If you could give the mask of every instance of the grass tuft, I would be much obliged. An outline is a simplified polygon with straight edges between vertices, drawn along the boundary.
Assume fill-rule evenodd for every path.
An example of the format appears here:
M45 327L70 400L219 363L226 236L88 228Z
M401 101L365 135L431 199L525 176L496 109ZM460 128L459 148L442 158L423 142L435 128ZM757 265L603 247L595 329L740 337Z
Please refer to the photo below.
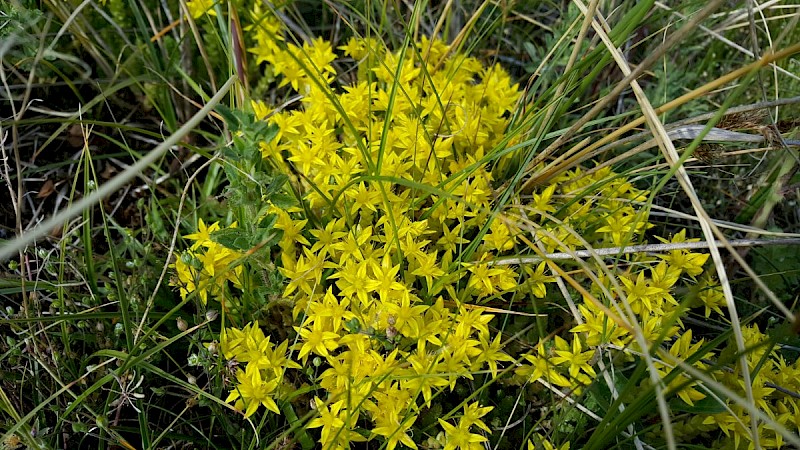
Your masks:
M800 221L797 214L800 15L786 3L721 2L541 3L481 2L347 3L140 0L0 2L0 209L0 331L0 440L4 448L459 448L800 448L800 364L796 323Z

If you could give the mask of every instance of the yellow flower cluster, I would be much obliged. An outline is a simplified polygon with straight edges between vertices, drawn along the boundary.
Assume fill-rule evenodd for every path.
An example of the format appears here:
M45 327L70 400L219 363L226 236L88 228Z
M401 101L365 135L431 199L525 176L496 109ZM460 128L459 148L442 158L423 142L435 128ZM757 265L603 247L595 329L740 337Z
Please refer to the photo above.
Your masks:
M195 241L189 250L185 252L177 259L172 267L175 271L177 278L172 284L179 286L181 297L186 300L187 295L196 291L203 304L207 304L209 296L215 298L223 304L228 291L227 286L229 281L236 288L241 288L241 277L243 268L239 263L243 255L216 242L211 239L211 233L221 229L218 221L208 226L200 218L197 232L183 237ZM233 224L230 228L235 228L237 224Z
M273 398L282 380L285 370L291 368L301 368L297 363L287 358L288 341L284 341L276 347L270 342L270 338L264 335L257 321L246 326L241 330L234 328L229 328L223 331L220 336L220 346L223 356L227 359L247 364L245 370L238 369L236 374L237 382L235 387L226 400L227 402L236 401L235 405L237 409L245 411L245 417L252 416L262 404L267 409L277 414L281 413Z
M422 437L411 432L423 408L431 406L435 396L484 369L494 378L506 364L514 362L516 381L535 382L576 395L598 378L599 350L649 352L637 345L621 305L626 301L649 342L671 335L663 350L683 361L695 356L705 342L673 317L683 308L672 294L693 287L699 292L691 308L702 308L705 316L722 315L725 301L719 286L702 271L709 255L676 249L661 255L622 255L611 269L597 260L586 264L599 275L591 280L582 270L574 277L586 287L570 332L539 341L532 352L513 358L504 352L502 335L491 328L493 315L485 302L513 302L527 307L545 297L554 280L552 262L516 266L500 263L503 256L626 245L652 227L645 212L634 207L648 195L608 169L569 171L510 208L498 208L497 167L506 162L507 132L520 92L507 73L498 66L484 67L478 60L452 51L443 41L427 39L392 53L375 40L354 38L338 49L358 64L354 79L340 90L334 88L336 55L330 43L319 38L299 46L284 41L276 18L259 10L260 24L251 28L256 44L250 51L269 65L280 84L302 95L301 108L268 114L264 103L254 102L257 115L280 128L274 140L261 144L262 156L285 173L292 173L304 207L268 209L276 218L274 228L281 230L279 271L287 279L283 295L293 300L297 343L274 346L255 322L241 329L227 328L220 337L223 357L245 363L227 400L250 417L261 406L275 413L285 369L308 366L310 358L321 370L313 381L321 394L312 402L318 414L306 427L319 429L323 448L349 448L351 443L378 438L391 450L399 444L416 449L427 437L446 449L481 447L491 429L481 420L492 408L469 402L459 417L439 420L440 431ZM208 234L220 225L207 226L201 221L198 232L187 237L197 241L175 265L182 296L197 290L201 299L223 296L228 282L240 289L241 266L232 265L243 256L212 242ZM760 371L754 382L764 411L786 426L798 428L798 401L766 385L790 386L797 393L800 369L773 353L762 359L755 351L747 356ZM733 407L735 413L703 414L676 420L678 430L690 437L716 429L721 443L749 441L749 414ZM690 406L706 398L709 391L683 375L672 379L667 390ZM738 372L720 372L716 379L741 391ZM765 427L762 447L779 447L780 436ZM659 360L657 370L665 378L674 368ZM752 343L766 340L756 329L747 328ZM683 230L664 242L689 242ZM693 367L710 371L708 363L698 361ZM545 448L557 448L539 435ZM702 361L716 357L708 351Z
M506 226L494 226L471 261L457 261L471 237L489 217L492 204L492 174L483 150L496 147L503 137L509 113L520 93L500 67L483 68L476 60L458 55L450 58L445 43L425 40L403 55L365 46L369 43L353 39L343 49L350 57L362 57L361 78L331 101L331 45L318 39L301 50L291 46L271 59L283 81L304 94L302 109L276 113L269 119L280 128L279 137L263 147L264 156L281 165L291 163L302 176L306 202L320 222L314 227L300 210L271 210L277 217L275 228L283 230L280 272L289 280L283 295L294 297L299 339L296 356L303 364L311 355L325 358L325 369L317 379L327 396L316 402L321 415L308 426L322 428L320 443L326 448L346 448L360 437L349 428L363 412L372 423L371 437L382 437L390 450L398 444L418 448L409 431L416 421L420 407L429 406L437 390L453 389L460 378L470 378L484 366L496 377L499 364L513 360L501 350L501 336L491 333L488 324L494 316L464 301L513 291L518 275L512 268L488 265L492 250L514 248L513 236ZM472 434L472 428L490 431L479 418L492 408L469 404L457 425L443 420L441 441L445 448L469 448L487 439L481 434ZM427 52L435 63L419 65L417 52ZM418 186L434 186L426 192Z
M751 375L751 386L756 407L777 424L796 434L800 431L800 360L796 359L791 364L778 352L771 338L760 331L758 326L749 325L742 328L745 341L747 365ZM743 406L731 401L724 402L726 409L715 414L704 414L694 415L677 423L676 432L686 439L694 439L698 436L707 434L711 431L721 431L722 435L718 437L715 448L755 448L755 439L751 426L751 414ZM735 392L742 398L746 397L744 384L740 365L736 364L729 370L713 372L714 378ZM760 420L757 431L760 448L786 448L787 444L772 424ZM729 348L736 348L732 338Z

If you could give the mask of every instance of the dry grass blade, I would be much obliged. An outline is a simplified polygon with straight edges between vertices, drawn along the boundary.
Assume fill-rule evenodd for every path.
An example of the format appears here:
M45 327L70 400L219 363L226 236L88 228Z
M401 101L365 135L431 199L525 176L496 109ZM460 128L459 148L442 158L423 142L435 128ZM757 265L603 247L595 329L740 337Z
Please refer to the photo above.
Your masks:
M702 240L701 242L692 242L636 245L621 247L597 248L576 251L569 253L565 252L547 253L540 256L504 258L491 261L492 265L534 264L549 260L573 260L577 258L584 258L600 256L608 256L615 257L623 254L646 253L658 253L676 250L707 249L711 247L726 248L722 241L715 241L711 243ZM794 238L784 238L782 239L742 239L728 241L728 245L734 248L773 245L800 245L800 239Z
M657 113L636 81L632 81L631 85L644 114L643 119L655 134L666 159L671 165L676 166L678 181L691 202L693 208L698 217L702 231L708 241L712 241L715 235L731 253L735 253L725 237L714 225L701 203L686 171L680 162L680 158L664 126L660 121ZM745 356L745 345L736 305L734 300L727 273L717 246L711 246L710 250L725 297L738 350L743 354L740 358L744 386L748 403L753 406L755 403L747 360ZM595 29L613 56L621 70L628 76L631 71L620 52L616 49L598 24ZM671 429L669 415L663 395L659 393L658 398L662 416L663 425L667 434L667 446L675 449L674 437L670 435ZM753 442L756 448L760 448L758 426L758 421L755 416L751 416L751 429ZM776 302L776 306L782 306L785 313L793 320L790 312L780 302ZM658 383L657 375L652 382Z
M592 26L601 39L619 67L629 82L644 114L643 118L651 129L657 134L662 148L668 161L678 162L679 156L667 134L654 109L636 80L632 76L633 72L622 54L613 44L604 29L598 21L593 21ZM675 437L672 429L671 416L664 394L664 389L658 372L650 355L646 353L645 360L648 367L651 379L656 391L656 397L668 448L675 449L676 445ZM711 247L711 253L718 271L723 271L719 275L728 303L732 321L740 350L744 350L743 338L738 323L736 309L719 252L716 247ZM701 225L708 241L712 241L713 235L709 225L710 219L704 210L684 169L681 166L678 170L679 181L691 200L697 214L703 217ZM648 344L642 331L638 324L634 322L635 336L637 341L641 348L648 348ZM748 400L753 403L752 389L749 385L749 377L745 375L746 389L748 393ZM623 302L630 317L635 317L630 304ZM742 356L742 363L747 373L747 360ZM579 2L575 2L585 13L586 7ZM757 422L752 423L754 433L757 433ZM758 442L756 437L756 447L758 447Z
M172 147L209 115L213 109L225 96L236 81L236 77L231 77L200 111L162 143L131 167L101 186L93 193L76 202L69 208L44 221L33 230L0 247L0 261L4 261L25 247L48 234L52 229L79 214L86 208L97 203L126 184L141 171L158 160Z
M138 326L135 331L133 337L135 343L138 343L138 338L147 323L147 318L151 308L154 304L155 298L165 278L175 251L176 244L180 228L180 221L178 221L173 231L168 252L158 280L150 298L146 301L146 307ZM207 167L211 165L216 161L216 157L209 159L188 178L181 194L179 203L176 212L176 216L180 219L189 189L194 181L202 172Z
M750 58L754 58L755 56L753 52L726 38L720 33L702 25L699 25L698 29L725 44L735 49ZM668 5L658 1L654 3L656 6L669 12L682 20L686 20L688 18ZM797 74L791 72L771 62L769 66L780 73L789 77L800 80ZM765 5L760 5L760 7L764 7Z
M617 83L611 92L598 101L589 111L571 125L565 132L546 148L530 163L530 167L535 167L551 155L601 112L625 90L629 87L630 83L656 62L660 57L697 27L699 23L707 17L723 3L721 0L714 0L706 4L704 8L695 14L692 19L674 33L633 70ZM580 157L579 150L589 142L585 139L584 141L570 149L550 163L551 168L530 178L522 185L521 189L524 193L531 189L534 185L546 182L556 175L573 166L572 160ZM601 140L604 144L613 141L626 132L644 123L643 117L638 123L624 131L617 130ZM603 144L595 143L582 152L589 152Z

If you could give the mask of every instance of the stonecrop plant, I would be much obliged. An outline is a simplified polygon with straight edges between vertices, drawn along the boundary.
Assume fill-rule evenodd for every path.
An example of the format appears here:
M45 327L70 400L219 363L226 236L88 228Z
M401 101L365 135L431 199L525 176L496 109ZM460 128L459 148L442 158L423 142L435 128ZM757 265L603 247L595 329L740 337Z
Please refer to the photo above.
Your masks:
M225 399L248 420L309 408L299 400L310 396L311 411L303 427L325 449L350 448L358 442L376 441L386 448L481 448L507 426L508 416L492 416L497 404L485 393L494 384L533 402L583 401L592 417L612 415L621 392L643 392L642 401L655 399L653 378L629 368L647 355L655 359L656 376L674 411L673 432L688 440L697 438L721 448L781 448L782 433L763 421L753 436L750 411L687 372L674 361L681 361L744 398L745 390L730 336L697 336L683 319L689 309L716 321L725 322L725 299L717 280L706 269L708 255L679 248L658 253L626 253L624 246L653 239L647 208L648 192L608 167L582 167L561 174L528 195L501 190L525 142L521 88L500 65L484 63L434 36L389 49L377 37L352 37L339 47L319 38L295 45L273 14L255 6L253 24L245 28L253 45L249 50L282 87L301 96L298 104L274 110L261 100L251 102L257 122L271 126L274 137L257 142L263 168L289 176L279 189L294 199L276 203L265 193L258 208L231 210L229 225L198 223L190 248L176 260L174 282L183 297L222 308L226 323L213 346L230 372ZM777 353L757 326L745 326L753 390L760 411L788 430L800 430L800 400L790 393L800 391L800 365ZM280 332L241 314L242 297L255 285L246 277L272 263L282 278L280 299L290 305L293 324ZM582 437L552 423L553 409L530 417L523 441L500 444L498 448L568 448ZM255 223L277 236L269 245L248 249L220 235ZM470 395L433 420L422 421L426 411L439 410L458 385L470 386ZM508 327L522 318L537 323L537 341L527 343ZM620 248L613 257L549 257L594 248ZM197 21L213 12L206 3L188 2ZM659 424L634 430L644 439L660 440ZM691 243L684 230L658 239L671 244Z

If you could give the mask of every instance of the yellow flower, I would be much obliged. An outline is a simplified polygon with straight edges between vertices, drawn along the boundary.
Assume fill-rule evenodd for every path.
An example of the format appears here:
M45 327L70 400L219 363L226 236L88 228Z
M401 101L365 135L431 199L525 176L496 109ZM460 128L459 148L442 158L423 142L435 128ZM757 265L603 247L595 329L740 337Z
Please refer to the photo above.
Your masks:
M331 448L336 448L345 449L350 448L350 442L362 442L367 440L364 437L352 430L358 421L358 412L345 408L345 400L340 400L329 405L325 405L317 396L313 401L320 416L311 420L306 427L311 428L315 428L322 427L320 441L321 447L326 449Z
M186 4L190 14L195 20L207 13L208 15L212 16L216 16L216 11L212 8L214 8L215 0L189 0Z
M537 298L545 298L547 291L545 283L553 283L557 280L553 277L545 275L545 270L547 266L545 262L542 262L533 270L526 266L523 269L526 275L525 282L525 286L529 288L531 293Z
M377 292L381 301L388 301L391 293L396 292L402 292L407 289L403 284L396 281L397 276L400 269L400 265L392 265L391 259L387 256L383 256L380 266L373 262L372 266L373 278L368 281L366 286L369 291L373 292Z
M558 447L554 444L548 439L541 435L542 434L536 433L537 441L541 443L541 447L536 447L532 441L530 440L527 441L527 449L530 450L570 450L570 442L567 442Z
M693 253L687 250L671 250L668 255L658 255L673 268L681 270L694 277L702 273L702 267L710 256L709 254ZM685 239L686 230L683 229L673 237L670 241L659 237L658 239L666 243L673 243L696 242L700 239Z
M271 109L264 101L260 100L251 100L251 106L257 120L264 120L270 113Z
M726 305L726 302L724 294L718 282L709 280L701 284L702 288L698 294L698 298L704 307L704 314L706 318L710 317L711 312L713 311L722 316L723 314L721 307Z
M707 396L692 386L697 386L697 381L692 381L686 386L687 375L684 373L672 380L668 386L672 392L677 394L683 401L689 405L694 405L694 402L702 399ZM702 339L695 343L692 343L692 330L689 329L681 335L669 349L669 353L673 356L682 360L697 356L696 354L704 344ZM672 369L658 362L657 367L662 377L667 375ZM706 366L702 363L695 363L696 367L703 368ZM770 392L765 392L766 396ZM754 385L754 389L758 387Z
M485 261L473 263L463 263L471 274L468 283L468 288L474 289L479 297L484 297L492 295L498 292L498 288L503 289L508 286L502 286L496 283L496 276L503 275L508 268L493 267ZM491 256L487 252L482 259L487 259Z
M477 363L482 364L487 363L493 378L497 376L497 363L502 361L513 362L514 358L502 351L501 341L502 335L498 333L490 343L487 337L482 334L480 336L481 351L476 361Z
M234 407L245 412L245 418L249 417L255 413L261 405L277 414L281 414L271 395L278 386L278 379L273 379L267 382L262 379L261 371L254 364L249 364L244 372L240 368L237 372L237 385L226 399L226 402L236 401Z
M436 356L429 354L426 350L425 341L418 344L415 350L406 360L412 365L411 372L407 378L401 380L401 387L405 390L415 393L421 392L426 405L430 403L433 393L433 388L440 388L450 383L440 374L435 372L435 368L437 361L441 360L441 356Z
M207 227L202 218L198 219L198 232L184 236L185 239L190 239L196 242L191 246L191 250L195 250L201 247L205 247L208 248L213 242L210 236L213 232L220 230L219 222L216 222Z
M305 361L308 355L312 351L320 356L327 357L330 351L338 347L339 334L332 332L323 330L321 322L315 322L311 329L303 327L293 327L301 335L302 343L297 357Z
M464 413L461 419L462 424L467 427L475 425L488 433L492 433L489 428L480 418L489 413L494 407L490 406L485 407L481 407L478 402L476 402L464 406Z
M591 376L596 378L596 373L589 363L595 354L594 349L583 353L580 341L577 337L573 337L571 350L564 349L567 344L565 340L559 336L555 336L556 344L556 348L555 352L557 356L552 357L551 360L554 364L560 365L565 363L569 365L568 371L571 377L575 378L581 370Z
M542 379L547 382L554 385L564 387L571 387L571 382L555 370L555 365L547 356L543 340L536 345L536 353L525 355L524 359L533 365L527 366L523 365L517 368L515 372L526 379L531 381L535 381Z
M629 302L633 311L638 314L644 314L662 310L659 297L660 289L652 287L649 282L645 277L644 272L639 272L635 282L630 275L619 277L622 283Z
M419 322L423 314L429 308L424 305L411 306L411 297L407 292L403 294L399 304L387 303L384 306L394 324L393 326L402 334L412 338L416 338L420 335Z
M405 446L415 450L418 448L416 444L408 433L410 428L416 423L417 416L411 416L404 418L402 422L393 416L383 415L374 418L376 425L371 431L374 435L384 436L386 439L386 448L389 450L394 450L399 442Z
M611 242L615 245L621 246L626 244L628 240L632 238L635 225L634 221L636 217L632 215L623 214L618 212L608 216L604 220L606 225L601 227L596 230L597 233L602 233L611 236Z
M436 252L432 253L424 253L417 258L418 267L412 272L412 275L424 277L426 281L426 288L430 291L432 287L434 278L439 278L446 273L437 264Z
M444 450L453 450L457 449L470 450L476 450L485 448L480 444L489 440L486 437L478 434L470 433L470 427L462 418L458 425L454 425L442 419L437 419L444 430L445 434L445 441Z

